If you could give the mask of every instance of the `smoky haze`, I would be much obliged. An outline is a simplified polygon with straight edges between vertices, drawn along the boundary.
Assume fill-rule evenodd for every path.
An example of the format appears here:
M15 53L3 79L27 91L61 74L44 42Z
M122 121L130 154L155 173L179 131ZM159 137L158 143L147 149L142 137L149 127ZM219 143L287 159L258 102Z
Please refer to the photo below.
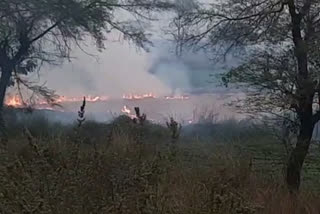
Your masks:
M187 100L151 100L135 102L127 101L121 99L108 102L88 103L87 108L87 118L92 118L101 121L109 121L115 114L122 114L121 110L125 105L132 110L136 106L141 107L143 112L147 113L148 117L158 122L171 115L184 121L189 121L193 119L193 114L195 109L202 109L204 105L207 108L218 112L224 117L233 115L228 108L220 108L226 100L218 95L221 91L216 86L217 80L213 75L217 74L235 64L235 59L229 57L224 63L209 60L207 55L203 52L194 53L192 52L186 52L180 57L176 57L173 52L174 45L164 38L156 36L152 38L154 45L147 54L144 50L137 50L135 46L118 40L116 34L112 32L111 39L105 43L106 49L99 53L89 39L82 47L85 52L79 48L75 48L71 55L74 57L71 62L67 61L60 66L43 66L40 75L40 82L45 82L48 87L55 90L58 95L69 96L84 96L88 95L99 96L109 96L112 98L120 98L125 94L138 94L153 93L158 96L175 94L176 95L214 92L215 94L196 96L192 96ZM73 121L76 117L76 113L79 107L78 103L67 104L63 102L64 112L62 115L58 114L48 115L51 118L58 117L54 120ZM160 33L162 23L158 23L159 25L152 26L155 34ZM192 6L188 5L183 10L189 9ZM180 4L185 1L179 0ZM226 92L223 87L222 92ZM72 111L72 116L68 115Z
M234 64L234 59L230 58L224 63L212 63L204 53L189 53L180 58L175 57L169 50L169 45L165 42L160 42L152 48L150 54L143 51L137 51L135 47L131 46L126 43L113 43L107 44L107 49L100 53L95 50L93 46L85 49L91 54L97 55L95 57L91 56L78 49L74 53L75 58L70 62L66 62L62 65L57 67L44 67L41 73L41 80L47 82L47 86L55 90L60 95L72 96L93 95L108 95L112 97L120 97L124 94L135 93L146 93L151 92L160 95L168 95L174 93L194 92L198 90L210 91L215 88L216 84L212 84L217 81L213 75L222 71Z
M205 92L215 92L219 85L219 80L218 75L238 64L238 60L230 55L229 55L223 60L212 60L204 51L200 52L185 51L182 56L178 57L170 51L170 43L161 42L154 48L151 60L152 64L148 70L148 73L152 74L157 77L169 87L173 92L182 91L182 92L195 93L200 91Z
M87 46L82 47L88 52L97 56L95 57L90 56L78 48L74 50L72 55L75 57L71 62L66 62L62 65L58 67L43 67L41 73L41 82L46 81L47 86L55 90L60 95L72 96L93 95L108 95L114 97L118 97L130 93L136 93L138 94L151 92L160 95L166 95L174 93L193 92L200 89L208 90L215 87L211 82L215 79L209 76L224 70L223 66L232 64L232 59L222 65L213 64L204 53L187 53L180 59L176 58L170 51L173 45L155 35L155 45L148 54L142 50L138 51L134 46L127 43L117 41L117 35L112 33L112 40L107 41L105 45L107 48L100 53L95 49L94 45L87 41ZM164 34L161 30L162 25L167 25L168 21L168 16L166 20L161 20L152 26L154 35ZM188 10L192 8L194 4L193 0L175 0L182 10Z
M144 93L148 92L159 93L166 93L170 91L168 87L156 77L146 72L150 66L147 54L143 52L139 52L134 48L125 43L112 43L107 45L107 49L100 53L94 50L94 47L90 47L86 49L91 54L95 54L98 58L90 56L80 50L76 50L73 55L76 57L72 62L65 62L61 67L44 68L41 79L47 81L47 86L56 90L57 93L63 95L71 96L87 94L94 94L116 96L121 96L126 93Z

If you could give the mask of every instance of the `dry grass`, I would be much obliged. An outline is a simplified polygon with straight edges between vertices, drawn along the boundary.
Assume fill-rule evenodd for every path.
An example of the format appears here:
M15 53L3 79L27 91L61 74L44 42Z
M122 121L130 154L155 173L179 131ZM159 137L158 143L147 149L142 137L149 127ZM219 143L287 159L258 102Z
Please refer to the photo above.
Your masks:
M137 144L127 135L123 133L112 136L112 142L95 144L90 145L81 143L81 138L77 141L72 141L65 138L58 138L50 142L44 142L31 138L24 138L19 141L10 141L7 150L2 151L1 157L0 180L0 213L76 213L80 214L95 213L165 213L198 214L215 213L219 214L246 213L262 213L269 214L282 213L299 214L320 213L320 199L310 193L302 193L298 196L294 197L286 193L279 180L271 180L253 171L250 159L233 156L229 147L202 144L178 145L173 148L158 144Z
M71 126L50 125L45 122L39 123L35 122L22 134L18 125L12 126L11 130L20 134L13 134L7 148L1 147L0 162L0 213L43 213L64 214L111 213L146 214L150 213L183 214L234 214L238 213L247 214L253 213L270 214L284 213L297 214L320 214L320 197L306 188L296 197L287 193L282 182L281 171L272 171L270 176L269 168L282 168L267 161L279 159L283 152L278 147L274 150L264 135L253 130L245 129L246 137L242 136L243 128L234 123L226 123L215 128L217 134L226 135L224 139L215 137L216 142L207 144L188 135L175 140L177 144L171 144L170 129L149 123L136 124L128 117L119 117L110 124L103 124L87 121L74 132ZM316 170L319 163L313 157L309 167ZM310 178L311 187L316 187L316 182ZM258 159L251 154L258 153ZM207 129L201 125L198 129ZM243 142L251 140L255 143ZM189 127L196 131L196 127ZM231 133L238 133L235 137Z

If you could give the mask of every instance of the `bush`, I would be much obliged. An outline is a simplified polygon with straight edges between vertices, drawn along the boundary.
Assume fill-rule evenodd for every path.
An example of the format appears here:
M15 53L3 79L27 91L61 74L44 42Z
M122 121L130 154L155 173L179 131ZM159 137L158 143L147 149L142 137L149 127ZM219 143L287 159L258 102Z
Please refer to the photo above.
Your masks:
M151 142L161 143L169 141L170 137L169 130L168 132L167 128L157 124L154 124L149 121L147 121L142 125L134 123L132 119L130 117L122 115L116 118L111 122L109 126L111 135L122 135L124 134L134 141L141 140L146 143ZM138 138L144 138L142 139L136 139Z
M137 144L129 140L126 135L120 135L108 146L102 143L95 147L69 142L43 142L36 139L28 141L22 138L15 150L10 149L5 153L6 159L1 162L0 175L0 208L6 213L87 213L183 213L187 214L198 213L236 214L241 213L289 213L296 214L319 213L319 198L310 194L302 194L295 198L289 198L279 179L267 180L264 175L255 172L249 159L228 156L229 146L217 148L213 145L182 145L177 147L177 151L174 156L164 148L160 148L155 144ZM11 140L10 147L14 146L15 142Z
M88 120L78 129L77 124L65 125L53 123L42 117L6 115L11 117L10 126L12 134L7 148L1 149L0 186L0 213L118 213L186 213L248 214L255 213L280 213L307 214L320 212L320 189L316 188L318 176L305 171L304 179L308 179L311 186L303 186L302 192L294 197L290 196L283 186L282 169L284 163L280 157L283 153L276 141L268 139L268 132L260 131L250 124L233 121L212 124L208 123L189 126L184 128L184 136L175 147L167 146L170 141L170 134L167 128L147 121L142 125L134 123L128 116L119 116L108 124ZM318 152L306 161L306 169L312 169L312 173L316 171L320 162ZM19 134L23 126L30 128L31 136ZM193 140L196 134L205 140ZM215 139L214 143L210 139Z
M246 141L250 139L268 138L272 138L272 132L266 129L264 125L259 124L255 124L250 121L246 120L239 121L231 119L229 120L221 121L214 123L202 123L192 124L187 126L183 128L183 136L186 138L195 138L199 139L203 141L227 142L240 141Z
M10 108L5 110L5 119L7 127L9 137L19 137L23 134L23 129L26 128L31 132L34 137L43 138L54 138L65 134L70 127L70 125L64 124L57 122L52 122L45 113L44 111L39 111L34 113L30 113L26 112L22 109L14 109Z

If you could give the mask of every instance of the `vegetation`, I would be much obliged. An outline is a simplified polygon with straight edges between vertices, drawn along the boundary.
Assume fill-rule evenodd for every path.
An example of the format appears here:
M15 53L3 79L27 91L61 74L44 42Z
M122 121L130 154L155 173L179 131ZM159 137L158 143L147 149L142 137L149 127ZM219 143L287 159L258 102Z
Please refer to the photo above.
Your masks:
M34 71L38 71L42 64L46 63L55 65L60 63L65 59L71 59L71 52L77 45L82 50L81 45L85 40L90 38L94 40L98 49L101 50L104 48L104 42L110 32L120 32L124 38L133 42L139 47L146 49L149 42L144 22L152 20L152 12L171 8L170 4L164 1L142 0L123 0L119 1L115 0L66 0L62 1L58 0L2 0L0 3L0 71L1 75L0 82L0 137L5 138L5 128L2 116L3 105L7 87L13 84L18 84L19 91L22 86L31 91L36 95L41 95L50 103L54 103L56 97L54 92L43 86L35 85L20 77L25 76ZM134 19L125 19L117 16L121 13Z
M20 77L38 70L43 63L56 64L70 57L71 50L89 37L95 40L98 49L102 49L107 34L114 29L143 49L149 41L142 20L151 21L153 11L173 8L167 1L135 0L1 0L0 5L0 95L0 213L218 213L290 213L305 214L320 213L319 146L311 140L315 127L320 119L319 41L318 33L320 26L320 3L312 0L262 0L248 1L230 0L203 6L192 0L185 1L177 0L174 10L176 14L167 30L176 44L175 55L181 58L185 45L211 53L225 56L233 49L246 54L241 63L222 78L226 87L235 82L248 90L248 95L240 107L247 112L280 116L286 129L296 135L296 141L292 146L274 137L274 132L277 128L271 130L264 125L248 122L226 121L213 124L214 115L210 114L197 124L183 127L172 118L163 126L148 122L146 114L135 108L136 117L119 116L108 124L85 120L85 98L74 124L68 125L49 122L46 118L29 116L20 119L16 109L4 109L3 104L7 88L16 83L19 90L21 85L32 91L45 97L49 103L54 103L55 93L46 87L34 85ZM118 10L136 18L138 23L117 18ZM4 120L8 121L8 132L4 125Z
M275 141L268 131L260 131L254 126L244 126L244 123L228 122L213 124L205 123L181 128L180 137L172 142L172 128L153 124L145 120L142 126L126 116L120 116L108 124L102 124L87 120L79 127L77 122L73 125L53 124L43 118L36 118L29 124L22 120L8 123L17 127L10 137L8 147L1 147L0 188L0 213L202 213L295 213L300 214L319 213L320 189L318 166L320 162L319 149L316 144L306 162L300 195L290 195L287 191L282 179L286 159L283 146ZM199 131L207 128L212 133L218 133L213 138ZM202 135L200 139L192 130ZM228 135L231 131L235 135Z
M247 98L241 107L242 111L247 111L255 113L263 113L279 115L297 129L296 143L293 147L288 163L286 180L289 188L294 191L298 190L300 185L300 173L309 149L314 128L320 119L320 108L319 65L319 38L318 34L320 26L319 18L320 2L312 0L261 0L249 1L228 0L221 2L217 2L210 5L200 6L194 10L184 14L184 42L198 49L203 49L216 56L225 56L232 51L236 55L240 53L242 61L239 66L227 73L223 79L225 84L234 83L247 90L248 94ZM285 112L296 117L295 118L283 116ZM242 57L245 50L247 57Z

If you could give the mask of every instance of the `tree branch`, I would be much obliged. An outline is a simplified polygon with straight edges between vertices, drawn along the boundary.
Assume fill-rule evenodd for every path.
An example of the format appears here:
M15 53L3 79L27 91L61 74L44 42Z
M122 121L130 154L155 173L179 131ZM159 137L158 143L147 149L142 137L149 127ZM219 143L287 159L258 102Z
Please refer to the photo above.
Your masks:
M274 7L277 5L281 4L281 7L277 10L273 10L265 12L260 11L260 12L245 16L231 17L224 14L218 13L204 13L198 15L208 15L208 18L214 18L216 17L225 19L227 21L240 21L255 18L253 17L258 17L264 15L268 15L276 13L279 13L283 11L286 4L286 3L282 1L278 1L278 2L271 6ZM199 11L195 12L198 13L199 13Z
M319 122L320 120L320 111L318 111L313 115L312 120L314 125L315 124Z
M301 9L299 13L299 15L301 19L305 16L306 16L309 11L311 7L312 0L305 0L305 3Z

